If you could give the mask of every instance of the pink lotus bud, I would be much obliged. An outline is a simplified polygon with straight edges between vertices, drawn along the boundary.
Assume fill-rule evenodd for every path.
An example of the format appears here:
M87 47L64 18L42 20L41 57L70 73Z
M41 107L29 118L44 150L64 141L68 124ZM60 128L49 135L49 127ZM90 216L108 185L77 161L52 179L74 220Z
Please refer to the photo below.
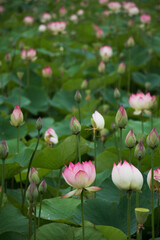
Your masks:
M135 44L135 42L133 36L131 36L126 42L126 44L125 44L127 48L133 48Z
M48 66L47 66L43 69L42 70L42 74L44 78L50 78L52 75L52 69Z
M115 124L116 122L117 127L121 128L125 128L126 124L127 126L128 121L128 117L126 111L123 106L124 105L121 105L117 112L115 119Z
M43 180L40 184L38 189L39 193L43 193L42 194L46 192L47 192L47 184L45 180Z
M105 71L105 65L103 61L101 61L98 67L98 71L101 73L104 73Z
M71 120L70 127L70 128L72 132L72 134L76 135L80 133L79 132L81 131L81 126L79 122L75 117L74 115Z
M45 23L51 20L51 15L48 13L46 12L42 14L41 21L43 23Z
M59 12L60 16L63 17L67 14L67 11L65 7L63 6L61 6Z
M100 131L101 141L103 142L109 133L109 130L105 128L104 128Z
M81 89L84 90L88 87L88 83L87 80L83 80L82 84L81 85Z
M31 61L35 61L37 57L36 56L36 50L34 49L29 49L27 52L27 59Z
M45 133L45 134L44 138L46 143L50 145L57 144L58 142L58 137L55 131L51 128L49 128Z
M89 192L94 192L100 190L100 188L95 186L89 187L94 181L96 177L96 173L94 164L90 161L89 162L85 161L86 162L79 163L79 162L74 165L71 161L68 168L65 165L65 169L63 173L62 172L63 177L67 183L71 186L76 188L76 189L64 195L62 198L66 198L76 195L76 196L81 194L82 190L85 190Z
M92 119L91 120L93 128L97 129L95 130L100 130L104 129L105 122L103 116L97 111L95 111L92 115Z
M153 171L153 187L154 191L155 191L159 192L160 188L160 170L158 167L157 169ZM151 170L150 170L147 176L147 182L150 189L151 189L151 181L152 183L151 174Z
M11 125L16 126L14 127L19 127L23 125L24 121L23 123L23 114L19 106L17 105L16 105L11 115L11 122L10 120Z
M35 203L37 199L38 195L38 192L37 187L34 181L32 181L28 188L26 192L26 197L30 204L31 203Z
M125 141L125 143L126 147L131 148L133 148L135 146L136 142L136 138L134 134L132 128L127 135Z
M100 48L100 55L103 61L107 62L112 55L113 54L112 49L110 46L104 46Z
M116 99L120 99L121 95L119 89L117 87L114 91L114 98Z
M124 74L126 70L126 66L124 62L121 62L118 67L118 73L120 74Z
M142 187L143 183L143 177L140 171L135 167L131 164L129 164L126 160L122 165L122 161L120 161L117 166L114 162L114 165L112 171L112 180L115 185L121 190L133 190L140 191Z
M151 16L147 14L144 14L140 16L140 20L143 24L147 24L150 23L151 19Z
M26 16L23 20L23 22L27 25L32 25L34 21L34 18L30 16Z
M98 28L96 32L96 35L97 39L101 39L103 36L103 32L101 28Z
M75 100L78 104L81 103L82 99L82 96L79 90L77 90L75 95L74 98Z
M143 159L145 155L146 151L142 141L141 141L136 145L134 153L135 158L137 158L139 160Z
M117 13L119 12L121 8L121 4L118 2L109 2L108 5L108 7L112 12Z
M132 19L131 18L128 22L128 27L132 27L134 24L134 20Z
M148 147L152 148L153 149L157 147L158 147L159 141L159 136L155 128L154 127L148 136L146 140Z
M32 183L30 182L34 181L36 185L39 184L40 180L38 174L38 172L34 169L36 168L31 167L29 174L29 182Z
M47 29L47 27L43 24L41 24L38 29L39 32L45 32Z
M0 143L0 159L5 160L7 158L8 154L9 151L8 146L5 140L2 140Z

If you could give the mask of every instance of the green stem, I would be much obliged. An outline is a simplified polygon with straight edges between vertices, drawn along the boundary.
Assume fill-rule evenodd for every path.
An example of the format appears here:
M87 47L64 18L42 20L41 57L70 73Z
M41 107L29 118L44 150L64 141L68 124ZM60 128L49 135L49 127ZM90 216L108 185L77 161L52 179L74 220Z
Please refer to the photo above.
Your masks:
M30 204L29 209L29 231L28 236L29 238L28 239L30 240L32 235L32 212L33 206L34 205Z
M142 129L142 133L144 133L144 128L143 115L143 110L141 113L141 117Z
M76 135L77 137L77 152L78 160L81 164L81 158L80 145L80 133Z
M117 153L118 161L120 160L119 153L118 145L116 135L114 130L114 135L115 145Z
M40 205L39 210L38 223L38 227L40 227L40 220L41 212L42 204L42 200L43 196L41 192L40 194Z
M120 161L122 157L122 128L120 128Z
M128 61L128 96L130 92L130 84L131 80L130 73L130 66L131 52L129 48Z
M36 230L37 226L36 219L36 207L35 205L34 214L34 240L36 240Z
M0 203L0 207L2 207L3 203L4 187L5 187L5 160L2 160L2 185L1 196Z
M62 166L59 171L58 183L57 186L58 186L57 191L57 196L59 196L60 185L62 172Z
M139 206L139 193L140 192L136 191L136 208L140 207ZM141 160L138 160L138 168L140 172L141 170Z
M19 127L17 127L17 153L19 153Z
M132 192L129 192L128 195L128 240L131 240L131 196Z
M82 189L81 198L81 210L82 224L82 239L85 240L85 235L84 222L84 215L83 202L83 191Z
M151 131L153 128L153 112L151 115Z
M78 102L78 107L79 117L79 121L81 125L81 117L80 104Z
M151 170L152 168L151 173L151 190L152 204L152 240L154 240L155 236L154 229L154 191L153 184L154 170L154 150L152 150L151 155Z
M96 156L96 130L94 127L93 131L93 135L94 145L94 158L95 166L95 170L97 170ZM96 178L95 180L95 186L96 184Z
M19 80L19 107L21 104L21 82Z
M23 200L23 187L22 183L21 172L19 174L20 182L21 196ZM19 155L19 125L17 128L17 152Z
M157 191L157 206L158 210L157 213L158 211L157 218L157 236L159 236L159 214L160 216L159 210L159 206L160 208L159 203L159 191Z
M29 88L30 82L30 63L28 61L27 68L27 88Z
M27 188L29 181L28 179L29 173L33 159L38 147L40 136L40 132L38 129L38 134L37 141L35 149L32 154L29 162L27 173L26 179L24 192L23 196L22 205L22 213L24 213L24 209L25 197Z
M131 165L132 157L131 156L132 150L133 149L129 148L129 162Z

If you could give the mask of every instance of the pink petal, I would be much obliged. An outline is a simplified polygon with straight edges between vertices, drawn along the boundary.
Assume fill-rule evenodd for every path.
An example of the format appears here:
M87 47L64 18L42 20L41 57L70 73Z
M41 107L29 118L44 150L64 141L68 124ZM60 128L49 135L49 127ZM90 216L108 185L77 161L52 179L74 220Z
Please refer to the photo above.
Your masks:
M66 182L71 186L76 187L75 184L75 176L73 172L68 168L65 166L65 169L63 173L62 174Z
M71 191L60 198L68 198L74 195L77 190L76 188L75 190Z
M76 176L75 174L75 178L76 186L74 187L79 188L83 188L88 187L89 177L85 171L79 170L81 171L77 172Z
M87 191L91 192L95 192L101 190L101 188L96 186L93 186L85 188Z
M76 189L75 196L77 196L81 194L82 190L83 189Z

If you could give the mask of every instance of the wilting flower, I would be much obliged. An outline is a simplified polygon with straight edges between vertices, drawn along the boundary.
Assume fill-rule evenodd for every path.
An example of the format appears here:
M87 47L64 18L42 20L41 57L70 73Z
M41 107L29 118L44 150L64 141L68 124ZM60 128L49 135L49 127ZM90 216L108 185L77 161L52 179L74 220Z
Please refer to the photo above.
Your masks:
M151 16L147 14L144 14L140 16L140 20L143 24L147 24L150 23L151 19Z
M26 25L32 25L34 21L34 18L30 16L26 16L26 18L25 16L23 20Z
M47 66L43 69L42 70L42 76L45 78L50 78L52 75L52 69L48 66Z
M57 144L58 142L58 137L55 131L53 130L55 129L49 128L45 133L45 134L44 138L46 143L52 145L53 144Z
M121 4L118 2L109 2L108 4L108 8L113 12L118 13L119 12L121 8Z
M90 160L89 162L85 161L86 162L79 163L79 162L74 165L72 162L70 162L69 167L65 166L65 169L63 173L62 174L66 182L71 186L77 188L61 197L63 198L67 198L70 197L74 195L80 195L83 190L85 190L89 192L94 192L100 190L100 188L95 186L88 187L94 182L94 181L96 177L96 173L94 163L93 164Z
M47 29L46 25L42 24L41 24L38 29L40 33L41 32L45 32Z
M45 23L51 20L51 15L48 13L46 12L42 14L41 18L41 22L44 23Z
M159 193L160 189L160 170L158 167L157 169L153 171L153 187L154 191L158 191ZM147 182L150 189L151 189L152 180L151 177L152 173L151 175L151 170L150 170L147 176Z
M16 105L11 115L11 122L10 120L11 125L16 126L14 127L18 127L22 125L23 125L24 121L23 123L23 114L19 106L17 105Z
M104 128L105 122L103 116L97 111L95 111L92 115L92 124L93 128L95 128L97 130L102 130Z
M104 46L100 48L100 55L103 61L108 61L109 59L112 55L113 54L112 49L110 46Z
M120 74L124 74L126 70L126 66L124 62L121 62L118 67L117 73L118 72Z
M36 60L37 59L36 54L36 50L34 49L24 50L24 48L21 52L21 58L24 60L28 61L32 61L32 62Z
M123 162L123 165L121 160L116 166L115 162L112 171L112 180L115 185L121 190L133 190L140 191L142 187L143 183L143 177L140 171L135 167L131 164L130 164L126 161Z
M40 180L38 174L38 172L34 169L36 168L31 167L29 174L29 182L32 183L30 182L34 181L36 185L39 184Z
M135 109L134 114L137 115L141 114L142 110L143 111L149 114L151 113L147 110L151 109L151 108L155 101L156 101L155 96L152 97L150 94L150 93L145 94L143 93L138 93L136 94L132 94L129 98L129 103L132 108Z

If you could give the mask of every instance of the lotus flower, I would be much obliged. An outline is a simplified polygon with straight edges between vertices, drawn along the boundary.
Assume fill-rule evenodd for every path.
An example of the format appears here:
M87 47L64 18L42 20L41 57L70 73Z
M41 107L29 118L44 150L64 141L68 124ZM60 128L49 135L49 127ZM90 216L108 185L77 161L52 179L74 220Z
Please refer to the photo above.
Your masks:
M30 16L26 16L26 18L25 16L23 20L26 25L32 25L34 21L34 18Z
M44 78L50 78L52 75L52 69L48 66L46 66L46 67L42 69L42 74Z
M108 61L109 59L112 55L113 54L112 49L110 46L104 46L100 48L100 55L103 61Z
M104 128L105 122L103 116L97 111L95 111L93 115L92 113L92 119L93 117L92 122L92 124L95 129L96 127L96 130L102 130Z
M121 4L118 2L110 2L109 4L108 2L108 7L111 11L116 13L120 11L121 7Z
M143 24L147 24L150 23L151 19L151 16L147 14L144 14L140 16L140 20Z
M120 161L117 166L114 162L114 165L112 171L112 180L115 185L121 190L135 190L140 191L142 187L143 183L143 178L141 172L135 167L131 164L129 164L126 160L122 165L122 161Z
M55 131L53 130L55 129L49 128L45 133L44 140L45 138L46 143L53 145L51 144L57 144L58 142L58 137Z
M160 191L160 170L158 167L157 169L153 171L153 189L156 191ZM152 183L151 178L151 170L150 170L147 176L147 182L150 189L151 189L151 181Z
M63 173L62 174L66 182L71 186L77 188L61 197L64 198L66 198L76 195L76 196L81 194L82 190L85 190L90 192L94 192L100 190L100 188L95 186L90 187L90 186L94 181L96 177L96 173L94 164L90 161L89 162L85 161L86 162L79 163L79 162L74 165L72 162L70 162L69 167L65 166L65 169Z

